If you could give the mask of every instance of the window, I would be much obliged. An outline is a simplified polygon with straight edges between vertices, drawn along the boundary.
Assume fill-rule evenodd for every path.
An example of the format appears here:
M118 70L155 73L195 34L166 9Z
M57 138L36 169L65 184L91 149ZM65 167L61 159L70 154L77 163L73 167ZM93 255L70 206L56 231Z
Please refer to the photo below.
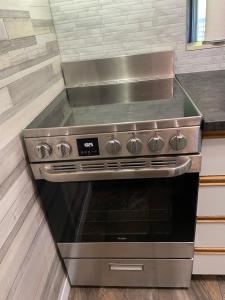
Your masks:
M188 41L189 43L200 42L204 41L205 33L206 13L206 1L208 0L190 0L190 8L189 6L190 14L190 18L189 22L190 26L189 31L189 36Z
M198 7L197 14L197 26L196 41L204 41L205 32L206 10L206 0L197 0L198 4L197 9Z

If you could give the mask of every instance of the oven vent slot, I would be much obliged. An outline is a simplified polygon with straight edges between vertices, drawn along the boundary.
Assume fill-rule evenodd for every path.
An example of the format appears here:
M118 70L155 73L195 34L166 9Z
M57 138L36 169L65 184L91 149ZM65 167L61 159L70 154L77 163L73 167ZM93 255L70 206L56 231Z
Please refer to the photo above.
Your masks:
M80 170L85 171L92 171L99 170L97 171L104 170L105 170L105 164L103 163L81 163L80 166Z
M150 162L150 166L155 167L171 167L176 166L176 159L164 160L159 159L157 160L151 160Z
M110 169L115 170L120 168L118 162L107 162L107 169Z
M77 166L74 164L68 164L66 165L53 165L52 168L54 171L61 172L72 172L77 171Z
M141 160L115 161L93 162L82 162L75 164L53 165L52 168L53 171L58 172L64 173L73 172L84 171L82 172L89 171L97 171L112 170L133 169L137 169L153 167L175 167L177 162L176 163L176 159L172 158L174 159L163 159Z
M122 169L133 168L145 168L147 164L147 162L145 161L123 161L125 162L120 162L120 166Z

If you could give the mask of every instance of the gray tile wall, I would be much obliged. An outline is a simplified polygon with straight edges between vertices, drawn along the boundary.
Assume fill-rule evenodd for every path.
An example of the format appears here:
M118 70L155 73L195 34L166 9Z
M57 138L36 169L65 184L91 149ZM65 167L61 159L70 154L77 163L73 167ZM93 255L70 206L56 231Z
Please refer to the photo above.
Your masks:
M1 135L0 152L0 300L10 299L23 300L55 300L59 299L66 279L62 266L57 254L56 249L39 202L39 197L24 152L21 140L22 125L30 121L29 112L33 114L33 109L39 107L38 100L41 108L46 101L46 105L52 100L51 96L57 87L63 89L63 84L57 43L48 3L46 0L8 0L0 1L0 23L0 131ZM20 113L29 107L28 113L22 114Z
M174 49L176 53L176 73L221 69L225 69L225 47L192 51L186 51L186 0L85 0L87 1L79 0L74 1L70 0L50 0L55 25L61 53L63 61L82 60L117 56L155 51L166 49Z

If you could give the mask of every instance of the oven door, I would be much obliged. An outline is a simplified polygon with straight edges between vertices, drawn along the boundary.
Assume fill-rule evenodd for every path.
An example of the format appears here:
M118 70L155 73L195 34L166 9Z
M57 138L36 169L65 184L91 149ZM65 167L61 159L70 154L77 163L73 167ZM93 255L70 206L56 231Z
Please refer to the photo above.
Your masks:
M192 258L195 227L197 198L199 177L199 173L187 173L180 176L168 178L152 178L117 180L70 182L55 183L39 180L38 185L41 195L42 202L50 228L63 258Z

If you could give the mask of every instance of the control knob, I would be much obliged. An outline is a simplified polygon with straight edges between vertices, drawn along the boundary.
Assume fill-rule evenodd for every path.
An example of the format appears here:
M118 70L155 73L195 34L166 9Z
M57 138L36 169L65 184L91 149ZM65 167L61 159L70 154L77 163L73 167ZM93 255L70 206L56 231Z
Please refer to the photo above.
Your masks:
M164 142L162 138L160 136L156 135L155 136L151 138L148 142L149 149L153 152L157 152L161 151L164 146Z
M43 159L48 158L50 155L52 151L51 147L46 143L42 143L40 144L35 147L35 151L38 158Z
M106 145L107 152L112 155L118 154L119 153L121 149L121 145L120 141L116 139L111 139L113 140L108 141Z
M183 134L179 133L177 135L173 136L170 140L170 144L173 150L178 151L183 150L187 145L187 140L185 136Z
M142 149L142 141L138 138L134 137L130 139L127 144L127 150L131 153L136 155L140 153Z
M64 142L62 142L58 144L57 143L56 148L57 156L62 157L60 158L68 157L70 155L71 151L71 147L68 143Z

